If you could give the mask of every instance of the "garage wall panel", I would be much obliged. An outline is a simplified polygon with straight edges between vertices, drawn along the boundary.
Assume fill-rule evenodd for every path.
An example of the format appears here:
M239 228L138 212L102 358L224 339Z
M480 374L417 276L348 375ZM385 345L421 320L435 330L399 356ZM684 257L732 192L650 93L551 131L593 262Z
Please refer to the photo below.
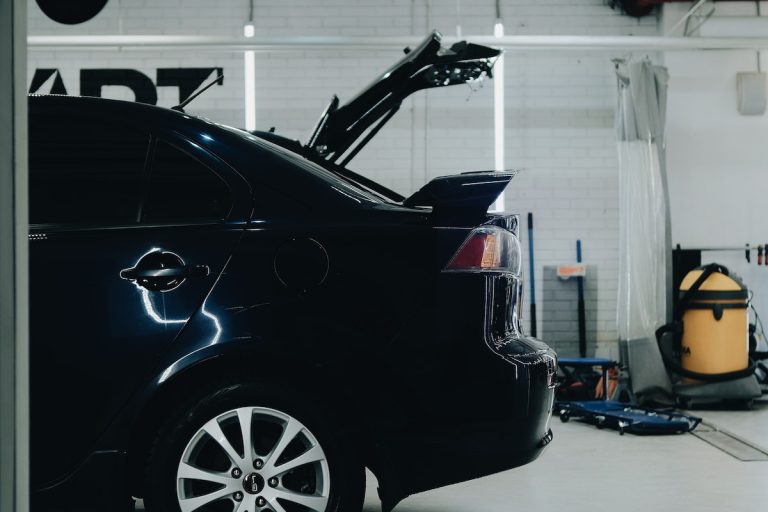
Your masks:
M507 166L521 170L506 191L506 207L509 212L534 213L536 272L541 277L543 267L572 262L576 260L576 239L582 239L584 260L600 270L589 277L594 288L596 339L601 345L598 350L611 350L616 337L616 310L618 241L617 160L613 122L615 95L614 73L610 55L537 52L509 52L506 63L507 98L506 125L508 130L506 148ZM546 300L541 279L536 283L539 302ZM526 272L528 270L527 231L523 237Z
M206 83L216 77L214 68L222 68L225 77L223 85L215 85L187 107L188 112L210 118L223 123L238 126L243 126L244 71L242 53L207 52L193 55L178 51L150 52L131 51L117 56L109 51L67 52L65 59L57 52L41 52L30 50L28 66L28 79L30 87L36 73L46 69L55 69L69 95L79 95L81 90L81 71L86 70L102 70L125 69L142 73L154 86L158 105L169 107L179 104L179 88L169 86L158 86L158 70L182 68L211 68L211 73ZM106 98L133 101L136 96L130 88L122 86L104 86L101 90L101 95ZM53 77L34 92L45 94L52 92L53 80L57 79Z
M742 246L746 243L765 243L768 239L765 228L763 192L768 184L764 165L768 159L768 147L765 143L768 121L767 115L744 116L738 113L737 72L757 72L758 56L755 51L733 50L716 52L678 52L665 54L664 61L670 72L667 124L667 149L673 244L679 243L684 247ZM731 16L750 17L757 15L756 2L717 3L712 20ZM682 6L671 4L664 8L664 25L670 28L685 12ZM760 60L764 71L768 53L761 51ZM768 2L762 2L761 14L768 15Z

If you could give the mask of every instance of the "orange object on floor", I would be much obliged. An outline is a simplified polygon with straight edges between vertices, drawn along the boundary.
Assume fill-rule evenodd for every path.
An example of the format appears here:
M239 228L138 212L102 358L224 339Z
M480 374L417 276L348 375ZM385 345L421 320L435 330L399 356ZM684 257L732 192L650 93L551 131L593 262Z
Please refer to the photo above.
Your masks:
M595 399L610 399L614 396L617 386L618 388L619 373L618 369L614 367L607 370L608 382L607 391L609 396L605 397L603 396L606 388L604 385L604 377L601 376L597 384L595 394Z

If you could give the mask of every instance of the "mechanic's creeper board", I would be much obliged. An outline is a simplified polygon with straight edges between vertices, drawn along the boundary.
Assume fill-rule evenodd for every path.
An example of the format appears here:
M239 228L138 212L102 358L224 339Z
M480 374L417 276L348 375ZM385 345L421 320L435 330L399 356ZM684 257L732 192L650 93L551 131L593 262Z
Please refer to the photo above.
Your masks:
M602 428L606 427L618 430L622 436L625 432L642 435L678 434L692 431L701 423L701 418L674 412L656 410L634 406L611 400L557 402L554 409L559 412L561 421L566 422L573 418L577 418Z

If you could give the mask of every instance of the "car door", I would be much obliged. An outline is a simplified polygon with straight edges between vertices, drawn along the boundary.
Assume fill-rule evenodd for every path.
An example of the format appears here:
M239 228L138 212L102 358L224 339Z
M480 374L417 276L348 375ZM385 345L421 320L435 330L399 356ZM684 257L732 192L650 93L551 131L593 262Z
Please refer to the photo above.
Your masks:
M31 425L32 484L38 487L67 475L95 449L100 435L146 377L149 370L195 312L204 307L205 298L226 263L242 233L250 206L237 203L233 188L248 190L238 175L183 137L140 123L91 116L42 113L30 109L30 179ZM205 312L211 323L207 335L215 343L220 329L214 312Z

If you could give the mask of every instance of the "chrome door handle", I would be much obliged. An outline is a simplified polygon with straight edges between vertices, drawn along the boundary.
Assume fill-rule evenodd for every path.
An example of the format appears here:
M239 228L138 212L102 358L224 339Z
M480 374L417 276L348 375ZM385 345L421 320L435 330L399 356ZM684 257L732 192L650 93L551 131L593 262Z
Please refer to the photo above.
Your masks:
M205 277L209 275L211 269L206 265L193 265L171 268L140 268L134 267L120 271L120 277L127 280L147 279L156 278L176 278Z
M129 280L150 291L168 291L177 288L188 278L207 277L210 273L209 267L205 265L186 265L179 255L167 251L155 250L141 257L134 267L121 270L119 274L122 279Z

